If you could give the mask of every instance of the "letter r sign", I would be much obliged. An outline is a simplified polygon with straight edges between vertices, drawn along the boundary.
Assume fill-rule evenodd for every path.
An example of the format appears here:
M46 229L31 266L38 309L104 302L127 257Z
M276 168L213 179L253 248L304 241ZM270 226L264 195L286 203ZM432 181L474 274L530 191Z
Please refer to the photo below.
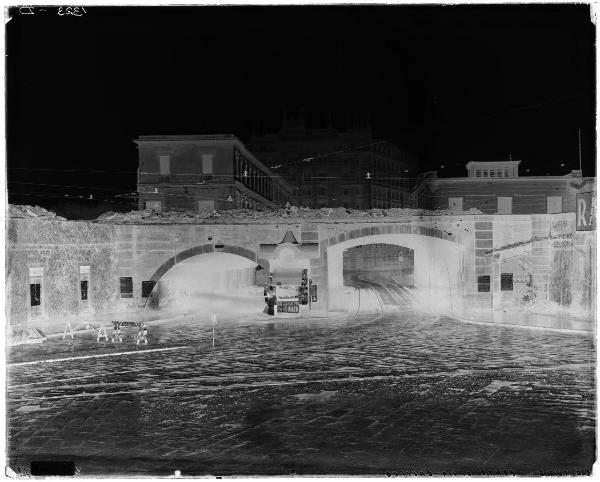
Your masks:
M583 230L595 230L595 201L596 201L594 193L582 193L577 195L576 200L576 230L580 231Z

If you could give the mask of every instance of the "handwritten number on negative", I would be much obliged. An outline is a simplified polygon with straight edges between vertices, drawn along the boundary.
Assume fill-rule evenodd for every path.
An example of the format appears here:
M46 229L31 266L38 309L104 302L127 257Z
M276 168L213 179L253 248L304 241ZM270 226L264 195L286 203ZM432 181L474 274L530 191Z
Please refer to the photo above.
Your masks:
M58 15L61 16L70 15L77 16L81 16L87 13L84 7L77 7L79 6L74 7L68 6L70 7L59 7L58 10Z

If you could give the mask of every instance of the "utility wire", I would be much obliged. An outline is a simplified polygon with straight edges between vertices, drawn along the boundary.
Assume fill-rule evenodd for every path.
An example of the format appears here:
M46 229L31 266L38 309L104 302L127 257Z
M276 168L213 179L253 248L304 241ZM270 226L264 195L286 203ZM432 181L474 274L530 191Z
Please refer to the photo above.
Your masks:
M323 154L318 154L307 157L299 160L291 161L282 164L278 164L270 167L272 169L276 169L285 166L302 162L310 162L314 160L331 156L342 153L349 152L356 150L359 150L379 144L388 142L387 141L381 141L377 141L372 143L340 150L327 153Z

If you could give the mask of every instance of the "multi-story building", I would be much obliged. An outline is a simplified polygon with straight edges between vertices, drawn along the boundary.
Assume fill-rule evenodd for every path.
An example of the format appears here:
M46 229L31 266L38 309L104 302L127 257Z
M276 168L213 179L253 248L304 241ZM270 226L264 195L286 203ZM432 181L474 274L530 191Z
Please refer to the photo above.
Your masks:
M158 211L185 210L224 210L238 208L260 209L281 206L292 200L292 189L287 182L264 165L233 135L170 135L166 136L141 136L133 141L138 145L138 193L140 209L153 209Z
M468 173L467 177L453 178L437 178L437 172L431 172L421 175L420 181L413 191L413 200L416 207L428 209L448 209L457 214L475 208L487 214L534 214L576 212L576 196L580 189L583 179L580 171L574 171L563 176L519 176L519 161L512 161L496 162L469 162L466 166Z
M416 157L388 142L374 140L370 128L363 126L341 133L331 128L306 129L302 112L296 118L289 118L284 114L282 125L279 133L254 136L248 142L249 148L261 159L283 176L296 190L295 195L299 205L313 208L332 207L345 207L357 209L407 207L410 202L411 180L416 174Z

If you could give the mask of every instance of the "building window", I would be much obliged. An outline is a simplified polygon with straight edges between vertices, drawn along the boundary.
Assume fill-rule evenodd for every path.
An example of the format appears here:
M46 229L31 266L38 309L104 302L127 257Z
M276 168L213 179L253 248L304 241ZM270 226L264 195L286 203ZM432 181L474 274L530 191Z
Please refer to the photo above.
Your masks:
M168 155L160 155L159 157L160 169L160 175L163 176L168 176L170 173L170 156Z
M148 210L153 210L157 212L161 212L162 210L162 201L158 200L147 200L149 201L145 201L145 209Z
M512 291L513 289L513 273L501 273L501 290L504 291Z
M498 214L512 214L512 197L498 197Z
M149 281L142 281L142 298L149 298L156 284L156 280L153 280Z
M478 292L490 292L490 275L480 275L482 276L478 276Z
M202 154L202 173L205 174L212 174L213 172L213 154L211 153L204 153L206 154Z
M33 283L30 283L30 303L32 307L39 306L41 306L41 283L37 282Z
M562 211L562 197L560 196L548 196L547 199L547 213L550 214L557 213L561 213Z
M504 171L504 177L509 177L509 172L508 168L505 168Z
M43 313L42 287L43 283L43 268L29 268L29 283L30 305L30 314L32 317L41 316Z
M87 301L88 299L88 281L86 280L82 280L81 279L80 284L81 301Z
M496 176L499 177L503 177L503 170L497 170L496 172Z
M482 171L480 170L476 170L475 173L476 177L482 177Z
M199 200L198 203L198 210L201 211L205 211L209 210L211 211L215 209L215 204L214 200Z
M491 177L495 177L496 171L494 170L489 170L489 176Z
M120 294L121 298L133 298L133 284L132 277L120 277Z
M89 297L90 275L90 266L80 266L79 272L80 288L80 307L85 309L89 307Z
M463 205L463 198L461 197L452 197L450 198L449 199L449 209L450 209L452 213L462 212L463 208L462 203Z

